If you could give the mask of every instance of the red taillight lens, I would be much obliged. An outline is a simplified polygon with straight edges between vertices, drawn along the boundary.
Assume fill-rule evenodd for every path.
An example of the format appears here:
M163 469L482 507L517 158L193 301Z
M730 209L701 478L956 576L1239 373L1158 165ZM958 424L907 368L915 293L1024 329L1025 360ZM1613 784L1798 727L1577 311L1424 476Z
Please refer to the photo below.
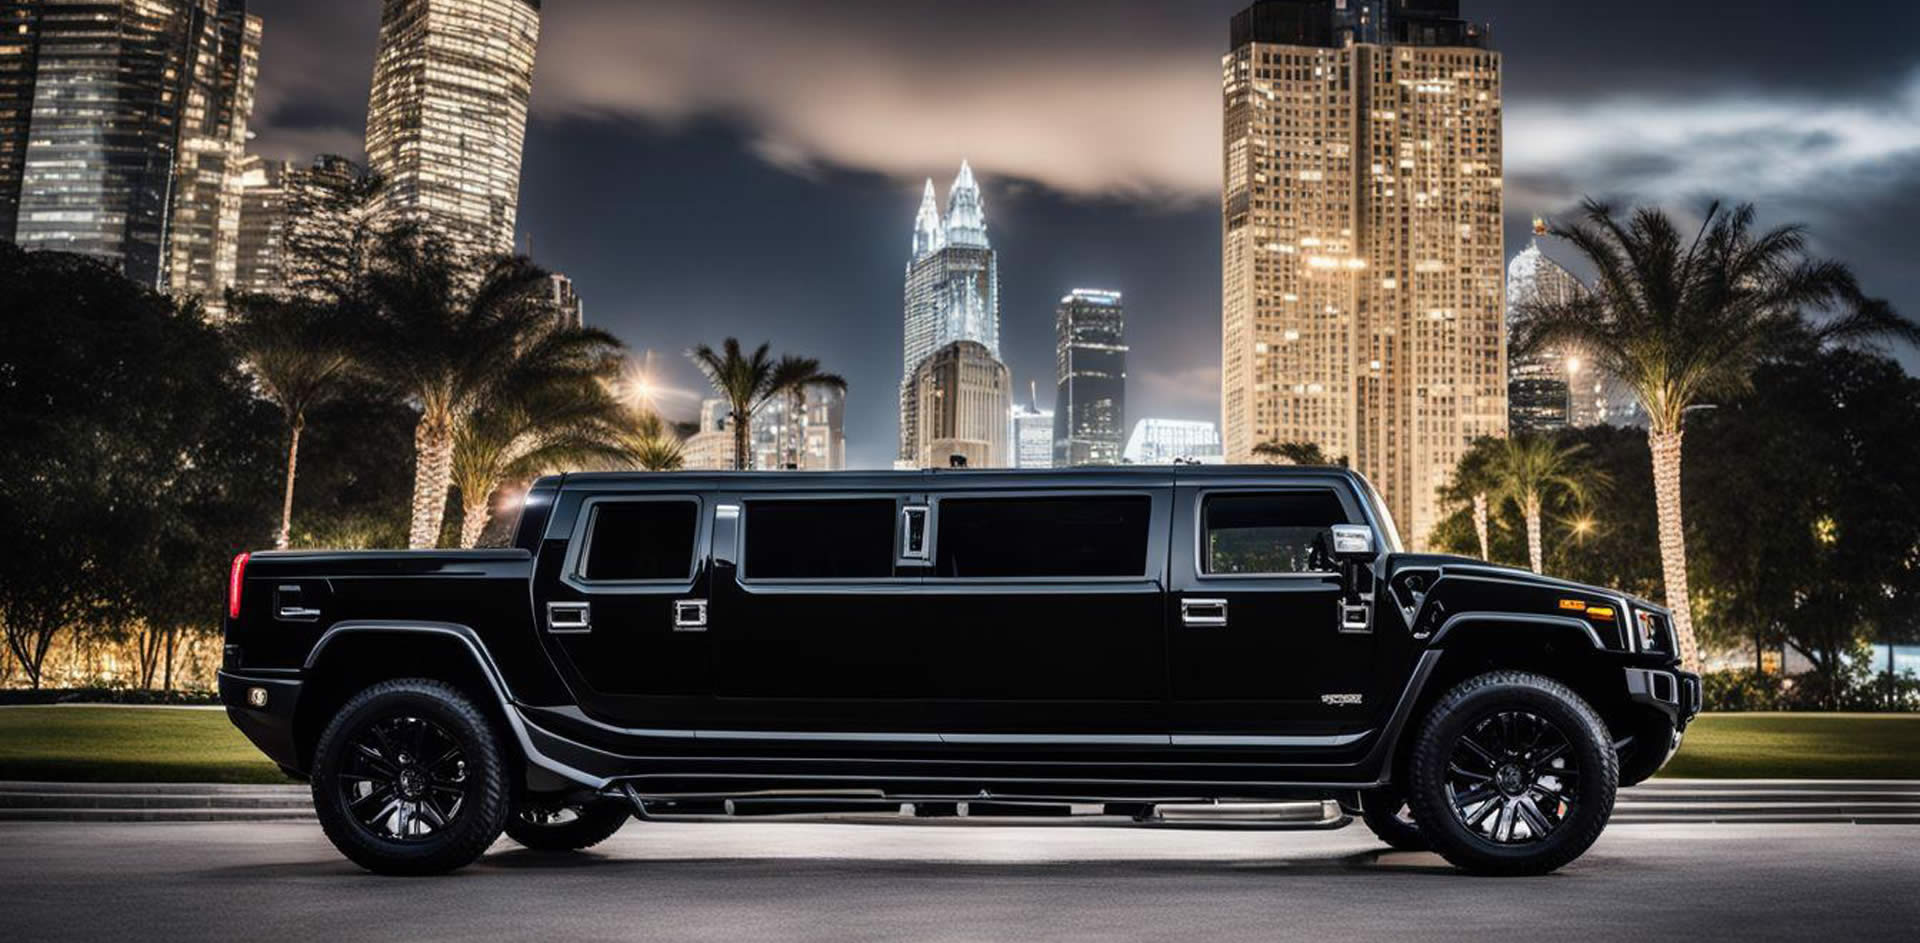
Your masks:
M245 570L251 554L243 551L233 559L230 570L228 590L228 612L231 619L239 619L241 612Z

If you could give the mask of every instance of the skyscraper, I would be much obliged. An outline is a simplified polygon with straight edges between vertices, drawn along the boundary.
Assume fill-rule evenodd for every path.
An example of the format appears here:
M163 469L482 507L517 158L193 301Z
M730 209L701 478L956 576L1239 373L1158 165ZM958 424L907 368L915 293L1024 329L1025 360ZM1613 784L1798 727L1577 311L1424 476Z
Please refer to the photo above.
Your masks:
M1053 467L1054 411L1040 409L1036 384L1030 382L1029 399L1026 404L1015 404L1013 416L1013 440L1015 467L1023 469L1045 469Z
M1421 546L1441 514L1438 492L1473 439L1506 433L1508 404L1503 306L1501 61L1482 30L1460 19L1458 0L1260 0L1232 19L1230 53L1223 58L1223 438L1228 461L1248 461L1262 442L1305 442L1350 459L1377 484L1415 546Z
M551 287L550 300L562 323L571 327L584 327L584 304L572 280L564 274L554 273L548 276Z
M1135 423L1122 455L1128 464L1145 465L1165 465L1181 461L1207 463L1218 463L1223 459L1217 424L1210 422L1158 419L1147 418Z
M751 427L753 468L763 470L831 471L844 469L846 461L845 412L845 391L830 387L808 387L797 393L776 396L755 413Z
M1125 342L1123 297L1120 292L1078 289L1063 297L1057 310L1056 329L1057 398L1054 419L1054 463L1056 467L1119 464L1125 432L1125 391L1127 346Z
M915 462L921 468L948 467L956 457L964 459L969 468L1012 468L1014 458L1010 441L1012 400L1010 371L982 344L968 339L947 344L922 361L909 382L916 402L914 413L918 425L915 440L920 448Z
M915 406L912 383L916 369L936 351L960 340L981 344L996 361L1000 356L997 256L989 241L981 190L968 163L964 162L949 192L945 214L939 210L933 181L927 181L917 218L905 280L900 439L899 459L917 464L921 450L916 438L920 424L912 412Z
M505 253L513 251L522 156L540 22L540 0L385 0L368 115L367 145L370 167L387 181L380 201L388 222L423 222L465 253Z
M357 207L355 193L365 171L351 160L334 155L320 155L306 168L289 162L264 160L250 155L242 162L240 176L241 204L235 285L243 291L272 294L303 292L313 281L339 277L349 267L357 221L350 215L365 210Z
M135 281L205 298L216 308L233 280L240 200L238 167L253 99L262 22L247 13L245 0L17 0L0 7L0 19L12 32L0 39L0 220L11 221L5 235L26 248L77 252L104 259Z
M1510 357L1509 368L1510 429L1514 433L1545 431L1592 423L1579 417L1569 375L1583 366L1579 357L1558 349ZM1524 306L1531 303L1554 304L1572 300L1586 290L1576 277L1542 253L1536 239L1509 263L1507 281L1508 325L1511 332ZM1588 400L1579 397L1578 402L1585 405Z

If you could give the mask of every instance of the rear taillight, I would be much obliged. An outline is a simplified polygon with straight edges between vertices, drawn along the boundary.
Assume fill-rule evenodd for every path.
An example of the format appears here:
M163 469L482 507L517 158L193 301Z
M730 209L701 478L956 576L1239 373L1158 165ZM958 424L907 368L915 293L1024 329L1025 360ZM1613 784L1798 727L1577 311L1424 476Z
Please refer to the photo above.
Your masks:
M230 570L228 590L228 612L231 619L239 619L241 612L245 570L250 557L249 552L242 552L233 559Z

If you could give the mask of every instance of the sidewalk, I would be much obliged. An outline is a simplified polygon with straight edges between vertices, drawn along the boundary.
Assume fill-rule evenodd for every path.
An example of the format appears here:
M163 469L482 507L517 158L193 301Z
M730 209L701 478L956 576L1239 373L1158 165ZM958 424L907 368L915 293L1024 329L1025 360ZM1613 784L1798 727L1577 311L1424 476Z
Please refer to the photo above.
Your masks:
M1920 780L1697 780L1659 779L1620 793L1612 820L1613 824L1688 823L1748 823L1920 824ZM302 785L121 784L0 782L0 821L149 822L199 822L314 821L309 787ZM1210 824L1220 824L1228 816L1208 816Z

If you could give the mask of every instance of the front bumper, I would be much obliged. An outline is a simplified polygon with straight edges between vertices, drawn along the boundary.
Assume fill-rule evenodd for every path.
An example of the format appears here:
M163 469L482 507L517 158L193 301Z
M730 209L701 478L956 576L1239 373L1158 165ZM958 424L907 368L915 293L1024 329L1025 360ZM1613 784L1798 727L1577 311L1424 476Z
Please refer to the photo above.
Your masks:
M1626 668L1625 679L1630 700L1656 709L1668 717L1677 733L1683 730L1702 709L1702 688L1699 675L1690 672L1640 668Z
M218 673L218 693L232 723L261 751L290 775L304 778L305 772L294 721L302 686L300 680L233 673L223 670ZM249 697L256 691L264 692L265 705L256 706Z

